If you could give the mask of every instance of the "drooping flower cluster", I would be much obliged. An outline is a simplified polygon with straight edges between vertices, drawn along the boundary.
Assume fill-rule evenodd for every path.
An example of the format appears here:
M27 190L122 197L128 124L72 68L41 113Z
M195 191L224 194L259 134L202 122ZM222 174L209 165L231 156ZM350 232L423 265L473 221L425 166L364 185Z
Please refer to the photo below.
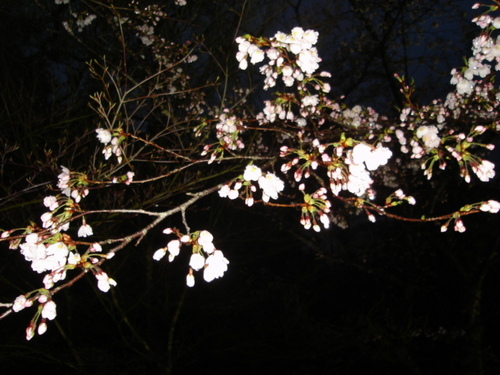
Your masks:
M196 231L189 235L183 235L177 229L167 228L162 233L169 234L175 234L179 238L169 241L166 247L158 249L153 255L153 259L160 261L168 252L169 256L168 258L171 263L180 253L181 245L192 246L192 254L189 263L189 271L186 277L186 282L189 287L193 287L195 283L194 272L203 269L203 277L205 281L210 282L217 278L220 278L227 271L229 262L224 256L223 252L215 248L213 241L213 235L206 230Z
M12 307L12 311L17 312L32 305L35 298L40 304L39 310L26 330L28 340L34 336L38 319L41 317L41 321L38 325L38 333L43 334L47 328L46 320L53 320L56 315L56 306L50 297L49 290L53 288L55 284L66 279L67 271L79 267L92 270L98 282L98 287L102 292L107 292L111 286L115 286L116 282L107 276L96 264L102 256L98 253L102 251L101 246L97 243L92 244L83 256L77 250L76 242L66 233L69 229L74 214L77 210L82 199L89 195L85 175L76 173L63 166L62 171L58 176L58 187L62 194L46 196L43 201L44 206L51 210L41 215L42 228L32 225L23 230L24 237L12 236L14 231L6 231L2 233L2 238L10 238L10 248L14 250L19 248L26 261L30 262L32 270L38 273L46 273L43 278L44 288L29 293L30 299L25 295L18 296ZM86 223L85 217L82 217L83 222L77 232L78 237L87 237L93 235L92 227Z
M238 119L235 115L229 115L226 109L219 117L219 121L216 126L216 135L220 142L222 148L232 150L242 149L245 147L244 144L240 138L240 133L244 131L244 127L242 121Z
M20 245L20 251L24 256L27 261L31 262L31 266L34 271L40 273L48 271L53 271L66 265L67 259L69 252L68 247L61 241L50 244L44 244L43 239L36 233L31 233L25 237L25 242Z
M330 220L328 213L330 212L331 204L327 197L327 189L322 187L312 194L304 194L304 204L302 208L300 223L304 226L305 229L309 229L312 227L314 231L319 232L321 231L317 218L322 223L325 229L328 229L330 225ZM304 184L300 184L299 190L303 191L305 188Z
M420 126L416 131L416 136L422 140L426 149L430 149L438 147L440 145L441 139L438 135L439 131L436 126Z
M102 152L107 161L111 156L111 155L115 155L117 159L118 163L121 163L123 159L122 153L121 144L123 140L123 137L117 136L113 136L109 130L101 128L97 128L96 131L98 140L105 146Z
M474 39L472 48L473 56L468 59L467 64L467 68L461 72L455 69L452 70L452 76L451 83L456 86L459 95L467 96L474 93L478 93L482 90L478 86L479 81L474 78L482 79L488 76L492 72L492 68L497 71L500 70L500 36L493 38L491 35L493 31L500 29L500 17L493 18L488 14L484 14L472 20L484 31L479 36ZM493 68L492 64L493 62L497 62Z
M37 332L40 336L45 333L47 329L46 321L55 319L57 315L57 307L55 303L47 292L44 292L38 295L31 296L32 292L26 295L19 295L14 301L12 305L12 311L17 312L32 306L35 300L39 303L38 310L34 317L26 329L26 339L31 340L35 334L35 329L38 325ZM41 323L38 323L39 319Z
M262 192L262 201L267 203L271 199L278 200L278 195L284 188L284 182L273 173L268 172L264 175L259 167L252 163L246 166L243 175L222 186L219 192L219 196L223 198L235 199L240 196L240 190L243 186L244 190L243 194L244 196L245 202L248 206L252 206L254 202L253 193L257 192L256 181Z

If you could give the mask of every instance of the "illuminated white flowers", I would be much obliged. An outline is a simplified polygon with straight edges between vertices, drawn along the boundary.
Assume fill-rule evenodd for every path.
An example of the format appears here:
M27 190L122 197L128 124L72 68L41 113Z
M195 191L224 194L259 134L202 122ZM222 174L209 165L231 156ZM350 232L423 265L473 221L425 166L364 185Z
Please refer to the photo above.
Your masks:
M153 255L153 259L157 261L161 260L166 254L166 249L164 248L159 248Z
M170 234L175 233L179 238L169 242L166 248L162 248L156 251L153 256L154 260L159 260L164 257L167 251L170 253L169 260L172 261L179 253L182 245L188 246L192 246L192 253L189 260L189 271L186 277L186 282L187 286L191 287L195 285L195 281L194 272L203 270L205 280L209 282L217 278L222 277L227 268L229 262L224 256L222 251L216 249L213 243L213 236L209 231L205 230L198 231L188 235L182 235L176 230L168 228L163 233Z
M480 210L484 212L497 213L500 211L500 202L494 200L490 200L484 203L480 206Z
M100 128L99 127L96 131L98 140L105 145L106 145L111 142L112 136L111 132L108 130Z
M108 276L105 272L101 271L95 273L95 276L98 282L97 285L99 289L103 292L108 292L111 287L111 286L115 286L117 285L116 281Z
M243 176L244 180L249 181L257 181L262 176L262 172L261 169L253 164L251 164L246 166Z
M278 193L284 189L284 182L280 179L274 174L268 172L264 177L263 175L258 179L258 183L262 191L262 199L264 202L268 202L270 198L274 199L278 199Z
M229 262L224 256L221 250L215 250L206 260L206 265L203 276L206 282L210 282L215 279L223 276L224 272L226 272L228 268L227 265Z
M12 309L14 312L18 312L25 308L32 306L32 301L28 300L24 295L17 296L13 304Z
M239 136L244 131L244 127L242 121L235 116L229 115L227 110L223 110L225 111L219 116L219 121L216 125L216 135L219 140L223 146L228 148L232 150L240 149L244 148L244 144L241 140Z
M47 207L52 211L56 209L59 205L56 197L54 196L48 196L44 198L43 204Z
M313 49L301 51L299 55L297 60L297 64L306 74L311 75L319 68L319 63L321 60L318 55L317 49L313 48Z
M236 56L240 69L245 70L248 66L248 57L250 57L250 63L255 64L263 61L266 55L270 62L260 68L261 73L265 75L265 89L275 86L277 77L281 73L286 86L291 87L295 80L303 81L305 75L311 76L319 67L319 63L321 59L318 55L317 49L313 46L317 43L319 32L312 30L305 31L300 27L294 27L289 35L285 34L281 32L277 32L274 37L270 39L271 47L265 52L256 45L252 43L244 37L239 37L235 39L238 44L238 51ZM286 51L296 55L295 63L291 62L285 63Z
M392 155L392 152L388 148L380 146L374 148L364 143L359 143L353 148L352 152L351 157L353 164L360 165L364 163L367 169L372 171L376 169L380 166L387 164L388 161Z
M432 126L420 126L416 132L416 136L421 139L424 143L425 147L428 149L436 148L440 145L441 139L438 135L439 131L436 126L430 125Z
M57 316L56 305L54 301L51 300L45 303L44 303L41 314L42 318L45 318L49 320L53 320Z
M168 243L167 247L169 254L169 260L171 263L178 254L179 256L180 250L181 242L178 240L173 240Z
M213 244L213 235L209 232L205 230L204 230L200 232L198 239L198 244L202 246L204 251L208 254L210 254L215 250L215 246Z
M186 283L188 287L193 287L195 284L195 279L193 273L190 271L186 277Z
M47 246L43 244L36 233L33 233L25 237L25 243L20 245L20 251L24 256L26 260L32 262L31 266L33 270L39 273L47 271L52 271L65 265L69 251L66 245L62 242L57 242Z
M232 188L228 185L226 184L222 186L218 193L221 198L228 198L232 200L238 198L239 194L239 192L237 188ZM237 184L236 187L238 187Z
M205 257L199 253L193 253L191 256L190 260L189 265L194 271L197 271L204 267L205 263Z
M87 237L93 235L93 231L91 226L85 223L79 228L78 232L78 236L81 237Z
M495 164L487 160L482 160L480 164L474 164L472 165L472 169L479 179L484 182L487 182L495 176L495 170L494 172Z
M239 50L236 57L240 64L239 65L240 69L244 70L248 67L247 57L250 56L250 63L254 64L258 63L264 60L265 54L260 48L241 37L239 37L235 39L238 44L238 48Z

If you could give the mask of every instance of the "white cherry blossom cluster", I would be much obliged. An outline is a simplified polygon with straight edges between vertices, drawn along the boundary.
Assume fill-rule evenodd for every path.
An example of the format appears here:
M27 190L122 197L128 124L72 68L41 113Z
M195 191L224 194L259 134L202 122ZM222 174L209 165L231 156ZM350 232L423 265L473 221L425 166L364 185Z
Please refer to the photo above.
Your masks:
M470 164L473 171L479 179L479 180L483 182L487 182L491 179L495 177L495 173L494 168L495 168L495 164L487 160L481 160L480 162L476 162L472 161ZM467 179L465 176L467 182L469 182L471 178Z
M117 283L114 279L109 277L106 272L105 272L101 270L96 267L92 269L92 270L97 281L97 286L101 291L105 293L109 291L111 287L113 287L117 285Z
M441 139L438 134L439 134L439 130L436 126L430 125L424 125L417 128L416 132L416 136L423 141L426 150L439 147L440 143L441 143Z
M67 167L62 167L62 171L59 175L58 188L61 189L62 195L45 197L43 201L44 206L51 210L41 215L42 226L45 230L37 231L30 227L26 231L23 244L16 241L11 241L11 249L19 248L21 253L31 264L32 269L37 273L50 272L44 279L45 288L50 289L57 282L64 279L66 275L66 265L76 265L80 260L80 256L67 246L70 236L61 233L68 230L75 206L80 200L88 194L88 189L76 179L72 179L72 174ZM85 237L93 234L92 228L84 221L78 232L78 236Z
M257 119L260 124L271 123L275 122L277 119L282 120L287 120L292 121L295 119L295 115L291 109L290 106L286 106L281 104L275 103L274 101L264 100L265 107L262 112L257 115ZM303 126L306 124L301 122L299 125Z
M232 150L243 149L245 146L240 137L240 133L244 132L244 127L243 122L234 115L229 115L227 108L219 117L219 121L216 125L216 135L220 142L222 147Z
M338 195L340 191L345 190L355 195L360 196L368 193L370 198L373 198L373 193L370 188L373 181L370 175L370 171L373 171L386 164L392 155L392 152L387 148L380 145L380 144L375 147L363 142L357 144L351 149L348 150L343 157L344 150L342 146L335 147L333 154L323 153L321 157L322 162L326 164L328 171L327 173L330 180L330 187L333 194Z
M481 148L492 150L496 147L492 144L484 144L477 139L489 129L499 131L500 127L497 120L498 112L493 109L498 107L498 98L492 100L491 93L497 92L491 82L483 82L474 88L476 95L474 100L477 104L471 107L469 100L456 91L448 94L446 101L435 100L429 105L421 107L417 110L410 107L404 108L400 114L400 127L393 126L391 131L400 145L402 153L409 153L411 148L411 158L424 160L421 167L428 179L432 179L434 166L437 164L441 170L446 169L449 160L453 159L458 163L460 170L460 176L467 182L471 181L470 171L477 175L480 180L486 182L495 177L494 164L475 155L475 149ZM471 123L477 121L486 125L473 125L468 134L455 126L448 126L449 122L455 123L460 120L466 112ZM482 106L483 101L488 105Z
M168 242L167 246L159 249L153 254L153 259L159 261L168 253L169 262L172 262L180 253L181 245L192 246L192 253L189 263L189 271L186 277L186 282L189 287L193 287L195 284L194 271L198 271L203 269L203 277L206 282L210 282L217 278L220 278L227 271L229 262L224 256L223 252L215 248L213 241L213 236L209 231L205 230L193 232L189 235L183 235L177 229L167 228L162 232L168 235L175 234L178 238Z
M116 285L115 281L107 277L105 273L96 266L92 266L104 255L96 254L102 252L102 247L97 243L93 243L82 257L78 252L69 235L59 233L51 234L44 234L44 232L34 232L27 234L24 238L24 242L19 244L20 253L24 256L26 261L31 262L31 267L35 272L40 273L48 272L43 279L44 288L48 290L52 288L54 284L65 279L67 270L75 268L85 263L85 267L92 269L97 280L99 289L105 292L109 290L109 285L104 287L103 279L108 280L110 285ZM16 249L18 245L13 245L10 249ZM110 254L103 256L110 258ZM7 237L2 234L2 237Z
M91 25L91 23L98 17L94 14L87 14L81 15L73 14L76 20L76 23L78 32L82 32L84 28Z
M387 164L388 160L392 156L392 152L388 148L378 145L376 148L365 143L359 143L347 152L346 163L348 166L349 173L346 185L348 191L358 196L364 195L370 187L373 182L368 171L374 171L380 166Z
M264 89L274 87L279 76L281 73L285 86L290 87L297 81L302 81L305 77L309 77L314 74L319 67L321 59L318 55L317 49L313 46L317 43L319 33L313 30L304 30L299 27L295 27L290 34L285 34L281 32L276 33L275 36L266 40L253 38L249 36L239 37L235 39L238 44L238 52L236 57L239 62L239 68L245 70L248 66L248 58L251 64L256 64L264 61L266 55L269 60L268 64L263 65L260 69L261 73L266 76L264 83ZM295 55L292 59L289 54ZM262 48L266 48L265 52Z
M496 213L500 212L500 202L493 200L488 200L480 205L480 210L484 212L495 213Z
M262 201L267 203L271 199L277 200L280 192L284 190L284 182L273 173L269 172L263 174L260 168L253 164L249 164L245 169L243 175L227 184L223 185L219 191L219 196L223 198L228 198L233 200L240 197L240 190L243 186L244 190L245 203L249 206L253 206L254 201L253 193L257 192L257 187L253 183L257 183L262 192Z
M66 279L67 271L80 267L92 270L97 280L97 286L102 292L106 292L117 283L112 279L96 265L101 257L102 247L97 243L92 244L82 257L77 250L75 242L68 234L62 233L68 231L73 214L76 210L79 202L88 195L88 189L83 175L72 172L67 167L62 167L62 171L58 176L58 187L62 193L56 196L50 195L44 198L43 203L50 211L41 214L42 229L32 225L25 228L22 236L13 236L13 231L4 231L0 237L5 238L13 237L10 241L10 249L19 249L25 260L31 263L32 270L38 273L46 273L43 278L44 288L17 297L12 307L12 311L17 312L32 305L36 298L40 304L38 311L27 329L27 340L31 339L34 335L38 319L41 317L41 322L38 326L38 333L42 334L47 330L46 319L51 320L55 318L55 303L51 300L49 290L53 288L55 284ZM82 222L77 234L80 238L93 235L92 227L88 225L83 217ZM104 255L104 257L110 258L112 256Z
M31 267L35 272L40 273L57 270L62 268L66 265L68 258L69 250L65 243L61 241L50 243L45 243L43 237L37 233L30 233L25 238L25 242L20 245L20 251L27 261L31 262Z
M49 196L45 197L43 203L51 211L42 214L41 219L43 228L50 229L53 234L63 231L67 231L69 227L71 218L75 208L75 204L80 203L81 199L86 197L89 193L84 175L70 172L68 168L61 166L63 172L58 175L58 188L61 189L62 194L71 199L65 199L61 196ZM87 237L93 235L92 227L85 222L85 217L83 217L81 226L78 231L78 237Z
M311 194L304 194L304 205L302 206L300 223L303 225L306 230L310 229L312 227L314 231L319 232L321 229L319 223L321 223L325 229L328 229L330 225L330 220L328 213L330 212L331 204L327 197L327 189L321 186L318 190ZM299 191L304 191L306 186L302 183L299 187Z
M47 330L47 326L46 321L55 319L57 315L57 308L56 304L52 299L49 293L45 291L40 294L34 294L37 292L32 292L25 295L19 295L14 301L12 305L12 312L18 312L33 305L34 301L39 303L38 309L35 315L26 329L26 339L31 340L35 334L35 330L40 335L44 334Z
M38 297L37 302L40 304L37 312L26 329L26 339L30 340L34 337L35 333L35 329L37 326L37 333L42 336L47 330L47 326L46 321L55 319L57 315L57 307L55 303L51 298L45 294L43 294ZM17 297L15 302L14 307L16 306L16 302L22 304L25 300L24 306L28 305L31 306L32 302L31 300L26 300L26 296L20 295L22 296ZM40 320L40 323L37 321Z
M472 20L485 31L473 40L472 50L473 56L468 59L467 67L462 73L453 68L451 83L457 86L457 92L461 95L471 95L474 91L478 82L475 78L483 79L491 73L492 69L491 63L496 62L494 69L500 71L500 35L495 38L491 36L492 32L500 28L500 17L492 18L489 14L484 14Z
M260 72L265 76L264 83L265 90L276 86L280 76L286 89L297 86L298 90L293 93L286 92L277 95L276 99L264 102L265 106L264 110L256 116L260 124L273 123L278 120L286 121L300 127L305 127L309 119L314 119L318 124L322 124L325 120L321 113L320 108L325 107L325 103L333 104L323 95L330 92L331 88L322 78L332 76L327 72L317 72L321 60L315 47L318 37L318 32L311 30L304 31L301 27L295 27L290 34L279 32L272 38L255 38L248 35L236 39L239 50L236 57L240 64L240 68L246 69L248 65L248 58L251 64L259 63L267 59L267 63L260 67Z
M62 172L58 176L58 182L57 187L61 190L64 195L73 199L77 203L78 203L89 194L89 190L86 185L85 179L78 178L83 176L71 172L66 166L61 166Z
M144 25L137 26L137 36L145 46L149 46L153 44L154 40L154 27L151 25L144 24Z
M307 152L302 149L291 149L285 146L281 148L280 156L296 155L293 159L282 165L281 170L284 174L294 168L293 178L296 182L300 182L303 177L308 178L311 174L311 170L315 170L320 166L326 169L326 173L330 181L330 190L334 195L338 195L342 190L347 191L358 196L361 196L368 193L371 198L374 194L370 188L373 181L370 175L370 171L374 171L381 166L386 165L393 153L387 148L379 144L375 147L363 142L357 143L354 147L350 148L346 151L345 148L353 142L352 140L346 141L343 146L339 143L327 144L321 144L316 138L311 142L312 148L310 152Z
M97 128L96 131L97 135L97 139L105 146L102 152L104 154L105 160L108 160L112 155L116 156L118 163L121 163L123 159L121 145L123 138L113 134L109 130L101 128Z

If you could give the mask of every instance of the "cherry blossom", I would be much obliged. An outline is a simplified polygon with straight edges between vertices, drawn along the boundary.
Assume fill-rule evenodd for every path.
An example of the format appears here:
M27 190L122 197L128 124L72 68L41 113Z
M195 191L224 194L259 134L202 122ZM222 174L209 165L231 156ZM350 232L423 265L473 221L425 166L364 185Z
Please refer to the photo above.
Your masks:
M438 135L439 131L437 127L435 126L421 126L417 129L416 134L418 138L422 139L426 148L429 149L438 147L441 141L440 137Z
M481 205L480 208L481 211L493 213L498 213L500 210L500 202L493 200L489 200Z
M247 181L258 181L261 176L262 176L262 172L260 168L253 164L251 164L246 167L243 175L243 179Z
M203 248L203 249L207 254L211 254L215 251L215 247L213 244L213 235L209 232L205 230L204 230L199 233L198 242Z
M101 271L95 273L95 276L98 282L97 287L103 292L108 292L111 286L115 286L117 285L116 281L108 276L105 272Z
M180 251L181 242L178 240L171 240L167 245L167 249L169 253L169 261L171 262L173 261L175 257L179 255Z
M191 256L190 260L189 265L194 271L197 271L204 267L205 263L205 258L199 253L193 253Z
M192 271L190 271L186 277L186 283L188 287L194 287L195 283L195 279L193 273L192 275Z
M25 308L32 306L32 301L28 300L25 295L21 295L15 298L12 308L12 309L14 312L18 312Z
M43 308L41 314L42 318L45 318L50 320L54 320L57 315L56 309L56 305L54 301L51 300L43 304Z
M264 202L268 202L270 198L274 199L278 199L278 193L284 189L284 182L275 175L275 174L268 172L265 176L263 175L258 179L258 183L260 187L263 191L262 192L262 198Z
M78 232L78 236L81 237L87 237L93 235L93 231L91 226L85 223L79 228Z
M97 136L98 140L105 145L109 144L111 142L112 136L111 132L108 130L100 128L98 128L97 130L96 128Z
M214 250L213 254L210 255L206 260L206 267L204 270L203 278L204 276L205 281L210 282L215 279L223 276L224 272L228 269L227 265L229 262L223 255L222 251L218 250Z

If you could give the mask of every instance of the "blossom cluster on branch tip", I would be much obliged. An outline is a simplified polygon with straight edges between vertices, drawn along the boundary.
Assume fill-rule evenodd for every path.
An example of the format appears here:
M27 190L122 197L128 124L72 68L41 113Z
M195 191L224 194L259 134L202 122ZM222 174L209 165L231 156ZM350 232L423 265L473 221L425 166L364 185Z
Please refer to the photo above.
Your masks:
M113 135L113 133L106 129L101 128L97 128L96 131L98 140L105 146L102 152L104 154L105 160L108 160L112 155L116 156L118 163L122 162L123 158L121 145L125 137L117 135Z
M98 282L97 284L98 288L99 289L103 292L108 292L112 286L114 286L113 287L117 285L117 282L113 279L109 277L106 273L99 269L100 270L94 271L94 274Z
M193 287L195 283L194 271L199 271L203 269L203 277L206 282L210 282L217 278L220 278L227 271L229 262L224 256L223 252L215 248L213 241L213 236L208 230L197 231L190 234L182 234L177 229L167 228L162 233L169 234L174 234L179 238L168 241L167 246L157 250L153 255L153 259L159 261L168 253L169 262L171 262L180 254L180 250L183 245L192 247L192 252L189 263L189 270L186 279L186 283L189 287Z
M2 238L11 238L9 248L13 250L18 249L27 261L31 263L31 268L38 273L46 273L43 278L44 287L41 293L38 289L30 293L33 297L28 298L24 295L18 296L13 303L12 311L17 312L32 305L34 300L38 301L40 308L25 332L28 340L34 336L38 319L41 317L37 332L42 335L47 329L46 320L53 320L56 316L56 304L48 295L55 284L66 279L67 271L76 268L91 269L96 276L98 287L102 292L107 292L111 286L115 286L117 282L110 278L96 265L102 257L102 247L97 243L93 243L82 256L78 251L77 244L68 233L74 213L78 211L81 200L87 196L89 192L85 175L73 172L62 165L62 171L58 176L57 188L61 190L60 194L47 196L43 200L43 205L51 211L41 214L42 229L33 224L24 229L24 237L13 236L14 231L2 232ZM82 223L77 232L77 237L88 237L93 235L93 230L83 216Z
M239 149L243 149L245 146L240 137L240 133L244 132L244 126L242 121L238 119L235 115L229 115L228 111L226 108L219 117L219 121L216 125L216 135L219 140L221 145L224 149L235 150Z
M35 330L40 335L44 334L47 330L47 326L46 321L55 319L57 315L57 305L46 291L42 291L41 293L32 297L29 295L21 295L16 298L12 306L12 311L17 312L32 306L34 301L38 302L38 309L35 315L26 329L26 339L31 340L35 334Z
M330 220L328 213L330 212L331 204L326 195L327 189L322 187L312 194L304 194L304 205L302 206L302 210L300 222L304 227L307 230L312 227L314 231L319 232L321 231L318 221L323 224L324 228L328 229L330 225ZM304 184L300 184L299 190L304 191Z
M299 27L295 27L290 34L285 34L281 32L276 33L274 37L267 40L253 38L249 36L239 37L235 39L238 44L238 52L235 57L239 62L239 68L245 70L248 66L248 58L250 58L250 64L256 64L262 62L267 57L270 61L260 68L260 72L266 76L265 81L264 89L274 87L280 74L285 85L291 87L297 81L301 81L315 73L319 66L321 59L318 55L317 49L313 46L317 43L319 32L312 30L305 31ZM290 58L292 54L295 58Z
M480 207L480 210L486 212L494 213L498 213L500 210L500 203L497 201L493 200L489 200L489 201L482 203Z
M278 200L278 195L284 188L284 181L282 180L273 173L269 172L263 174L261 169L252 163L247 165L243 174L229 183L222 186L219 190L219 196L222 198L228 198L232 200L239 198L241 193L244 196L245 202L248 206L252 206L254 202L254 195L257 191L257 187L255 184L256 182L261 190L261 198L263 202L269 202L270 199ZM240 189L244 189L240 194Z

